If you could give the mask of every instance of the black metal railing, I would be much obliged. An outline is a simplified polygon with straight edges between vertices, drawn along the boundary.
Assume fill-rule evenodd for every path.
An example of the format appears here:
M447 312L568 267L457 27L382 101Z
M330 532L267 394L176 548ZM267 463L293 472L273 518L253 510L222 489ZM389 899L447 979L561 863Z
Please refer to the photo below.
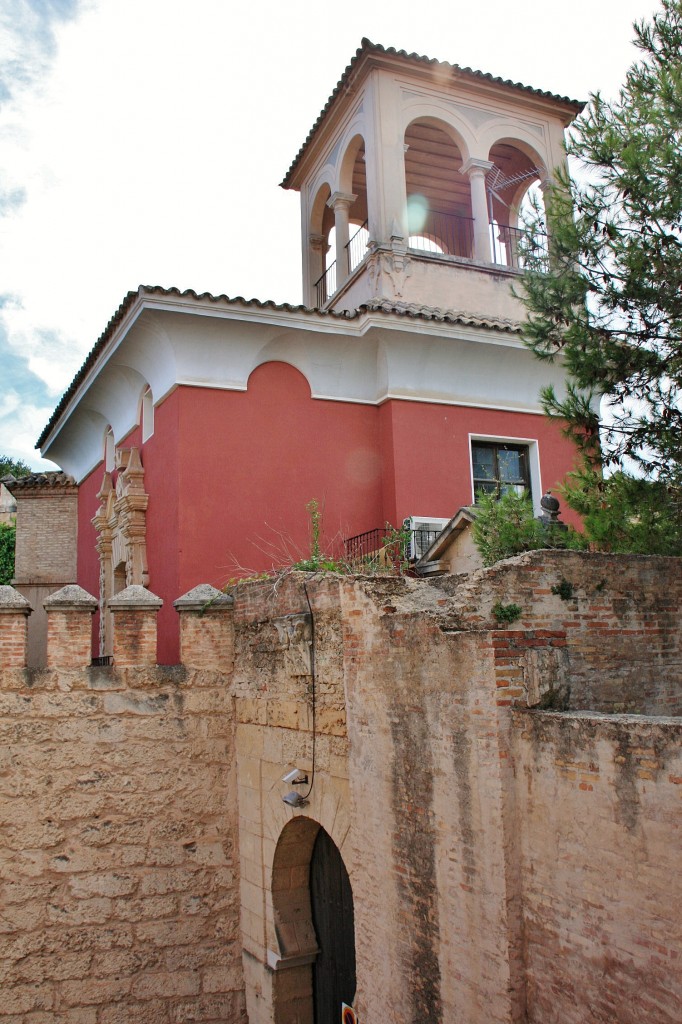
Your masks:
M316 304L317 308L323 307L336 290L336 262L334 260L315 283L316 297Z
M542 265L548 264L548 240L547 235L539 233L530 234L525 230L505 225L491 224L490 229L491 249L492 259L495 264L510 267L514 269L523 269L528 261L528 256L532 254L533 260L539 259Z
M113 664L113 656L110 655L106 656L93 657L91 660L91 667L102 667L109 666Z
M419 559L442 533L442 529L419 529L411 530L404 528L398 531L388 526L377 528L344 540L344 558L352 566L385 564L389 565L396 561Z
M349 273L352 273L363 260L367 247L368 234L367 229L367 219L357 230L349 240L346 247L348 258Z
M473 254L474 224L473 218L463 216L429 213L422 229L417 233L410 234L408 245L410 249L438 254L450 255L465 258L472 258Z

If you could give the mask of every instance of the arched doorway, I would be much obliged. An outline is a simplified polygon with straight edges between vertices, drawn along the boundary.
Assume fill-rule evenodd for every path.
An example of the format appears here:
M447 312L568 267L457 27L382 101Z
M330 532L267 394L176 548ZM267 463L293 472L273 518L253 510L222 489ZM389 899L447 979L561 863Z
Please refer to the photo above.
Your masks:
M341 1021L341 1003L352 1005L356 986L353 900L349 877L337 847L324 829L319 828L310 863L310 892L312 917L319 948L319 952L313 967L314 1024Z
M355 945L353 899L349 877L340 852L330 835L313 819L300 815L292 819L283 829L275 850L272 879L272 903L274 914L274 931L279 949L273 982L273 1007L275 1024L290 1024L295 1020L303 1024L340 1024L342 1002L352 1005L355 994Z

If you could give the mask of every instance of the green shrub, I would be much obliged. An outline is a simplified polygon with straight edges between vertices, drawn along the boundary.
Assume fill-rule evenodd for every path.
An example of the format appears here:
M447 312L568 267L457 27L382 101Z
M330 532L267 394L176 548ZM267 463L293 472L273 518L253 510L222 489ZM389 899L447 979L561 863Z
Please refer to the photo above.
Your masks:
M679 489L663 482L636 478L620 471L605 479L598 470L586 466L568 476L562 494L569 506L579 513L582 519L586 538L592 548L616 553L632 553L682 556L682 494Z
M486 567L502 559L531 550L546 548L581 548L585 546L582 537L574 530L548 526L535 517L531 501L527 493L519 494L509 491L498 499L495 495L482 493L478 495L473 532L474 539Z
M0 523L0 585L5 585L10 584L14 576L15 558L15 547L16 529L15 525L11 524Z

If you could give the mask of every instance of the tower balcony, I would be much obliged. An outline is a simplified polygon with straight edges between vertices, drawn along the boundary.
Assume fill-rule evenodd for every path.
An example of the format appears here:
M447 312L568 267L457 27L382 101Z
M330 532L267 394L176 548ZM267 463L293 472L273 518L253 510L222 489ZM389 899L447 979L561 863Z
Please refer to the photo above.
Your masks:
M408 236L406 245L377 246L370 240L366 221L354 231L345 246L347 271L344 279L340 279L337 260L332 260L314 284L316 307L324 309L351 309L370 300L394 301L461 309L514 318L522 315L517 301L511 293L512 280L525 269L524 243L529 237L522 228L487 222L489 260L477 260L475 254L475 220L471 217L430 213L418 234ZM547 237L541 234L533 240L541 258L547 254ZM381 287L382 270L377 273L377 263L388 274L389 280ZM474 309L476 296L486 303Z

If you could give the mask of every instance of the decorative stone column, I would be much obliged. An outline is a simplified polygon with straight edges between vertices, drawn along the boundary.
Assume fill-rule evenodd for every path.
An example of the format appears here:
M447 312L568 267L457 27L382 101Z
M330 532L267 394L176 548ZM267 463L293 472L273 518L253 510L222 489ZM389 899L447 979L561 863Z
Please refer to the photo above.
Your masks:
M494 164L487 160L471 157L461 166L461 173L468 175L470 180L472 210L474 221L474 257L477 261L488 263L492 262L490 240L489 212L485 180L486 174L493 168Z
M26 666L27 646L27 627L28 617L33 610L30 602L11 586L3 585L0 589L0 668L22 668Z
M157 634L157 613L164 603L161 599L140 585L131 585L108 601L108 607L113 617L113 662L116 667L142 667L156 664Z
M175 601L174 606L180 615L180 660L186 667L230 669L233 662L233 616L234 598L225 594L209 584L200 584Z
M334 211L335 219L336 261L336 274L337 288L349 277L349 263L347 246L349 241L349 211L357 196L345 193L334 192L326 203Z
M98 606L98 600L78 585L67 585L47 598L43 603L47 616L47 667L81 668L90 665L92 642L92 617Z

